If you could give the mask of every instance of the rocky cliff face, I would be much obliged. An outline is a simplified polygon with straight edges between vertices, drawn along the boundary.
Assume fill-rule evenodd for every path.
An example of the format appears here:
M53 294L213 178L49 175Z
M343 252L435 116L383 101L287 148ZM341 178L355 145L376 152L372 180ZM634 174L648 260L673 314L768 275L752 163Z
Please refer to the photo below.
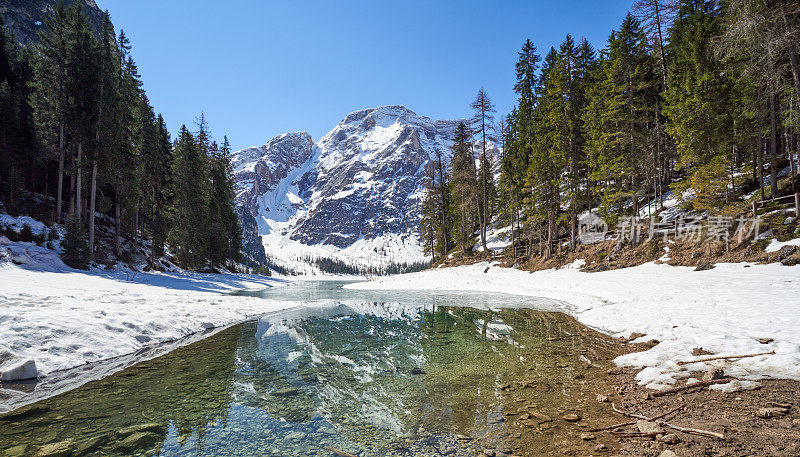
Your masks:
M447 153L458 121L434 121L400 106L385 106L351 113L317 143L313 143L307 133L281 134L263 146L242 150L233 155L239 202L255 217L268 255L289 267L306 271L307 263L316 258L328 258L364 267L374 267L391 264L412 264L425 261L418 238L421 190L425 165L437 149Z
M38 41L38 32L42 27L47 17L51 15L58 0L0 0L0 12L5 20L5 26L11 30L18 41L23 44L30 44ZM66 3L78 2L82 4L84 11L87 15L94 30L98 33L102 30L103 16L102 12L93 0L65 0Z

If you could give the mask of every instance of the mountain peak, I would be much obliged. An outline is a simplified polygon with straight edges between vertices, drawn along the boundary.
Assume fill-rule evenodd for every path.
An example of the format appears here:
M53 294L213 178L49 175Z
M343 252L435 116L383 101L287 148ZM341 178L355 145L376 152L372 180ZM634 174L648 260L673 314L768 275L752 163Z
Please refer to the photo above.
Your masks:
M276 263L289 268L300 268L312 259L327 258L370 266L392 263L409 265L426 261L419 239L420 200L425 166L436 151L448 151L458 121L434 121L401 105L387 105L351 112L317 143L313 144L305 132L279 135L263 146L237 152L235 170L239 201L257 221L259 235L268 253Z

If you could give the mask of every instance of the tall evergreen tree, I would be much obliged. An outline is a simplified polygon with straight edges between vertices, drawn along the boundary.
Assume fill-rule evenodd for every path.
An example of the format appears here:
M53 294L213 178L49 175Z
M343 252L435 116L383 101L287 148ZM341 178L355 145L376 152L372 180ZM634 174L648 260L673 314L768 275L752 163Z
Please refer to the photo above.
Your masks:
M666 129L676 141L679 158L678 167L686 173L688 178L677 189L683 191L690 186L696 194L696 207L703 210L721 207L729 198L729 188L734 132L734 118L731 110L733 82L725 71L721 61L713 56L712 40L721 32L721 10L717 2L706 0L684 1L671 32L671 43L673 66L666 95L668 103L665 110L670 121Z
M452 155L450 166L450 172L452 187L452 197L455 216L455 230L458 244L463 252L467 253L470 248L469 243L473 233L479 224L477 207L478 195L478 176L474 158L472 152L471 136L467 127L462 121L457 127L453 143L451 147Z
M586 116L590 152L595 155L591 160L596 167L593 171L594 178L602 184L600 191L607 212L614 208L621 210L628 198L634 215L638 213L639 203L649 167L649 158L653 151L652 130L648 128L654 119L654 110L657 106L654 87L656 77L644 34L637 19L629 14L624 20L619 30L613 32L609 38L607 54L602 61L602 73L596 87L591 91L593 99L589 101L590 107Z
M48 149L56 151L58 159L58 170L56 190L56 220L62 222L64 176L65 172L68 111L72 102L68 95L66 74L69 63L68 45L69 35L69 11L65 3L59 2L43 25L34 55L34 79L32 83L34 91L31 98L37 129L37 135L41 144Z
M470 120L470 127L477 140L478 156L474 158L478 163L478 188L477 203L480 238L484 252L488 252L486 236L487 229L492 217L489 211L490 206L489 202L494 194L494 176L491 164L493 162L488 155L489 143L495 143L494 121L495 107L482 87L471 105L473 116Z
M174 149L173 164L173 180L172 229L168 240L175 251L178 264L184 268L199 269L204 267L207 261L209 244L208 221L209 195L208 158L203 153L194 137L184 125L180 129Z

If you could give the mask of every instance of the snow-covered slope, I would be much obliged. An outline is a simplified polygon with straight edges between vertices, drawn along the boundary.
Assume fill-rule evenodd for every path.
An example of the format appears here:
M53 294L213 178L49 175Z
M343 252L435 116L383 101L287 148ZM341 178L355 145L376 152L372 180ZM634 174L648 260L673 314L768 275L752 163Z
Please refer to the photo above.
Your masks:
M425 165L437 149L447 154L458 121L435 121L400 106L385 106L351 113L317 143L305 132L280 135L262 146L245 149L233 154L234 173L237 181L239 202L255 217L267 254L277 264L300 272L313 273L318 269L310 265L309 260L324 258L363 268L403 264L409 265L426 261L418 237L420 215L419 204Z

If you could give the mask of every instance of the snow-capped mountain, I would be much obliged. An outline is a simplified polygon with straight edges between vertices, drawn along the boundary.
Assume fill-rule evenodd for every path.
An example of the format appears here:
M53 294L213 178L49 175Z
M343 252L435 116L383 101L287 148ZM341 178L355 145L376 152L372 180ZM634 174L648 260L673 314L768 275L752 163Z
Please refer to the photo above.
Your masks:
M308 264L315 259L331 260L362 268L410 265L426 261L419 240L420 203L425 166L436 149L448 154L458 121L435 121L415 113L402 106L386 106L352 112L316 144L307 132L280 134L264 145L239 151L231 155L238 188L238 202L253 215L268 256L277 264L300 272L313 272L316 268Z

